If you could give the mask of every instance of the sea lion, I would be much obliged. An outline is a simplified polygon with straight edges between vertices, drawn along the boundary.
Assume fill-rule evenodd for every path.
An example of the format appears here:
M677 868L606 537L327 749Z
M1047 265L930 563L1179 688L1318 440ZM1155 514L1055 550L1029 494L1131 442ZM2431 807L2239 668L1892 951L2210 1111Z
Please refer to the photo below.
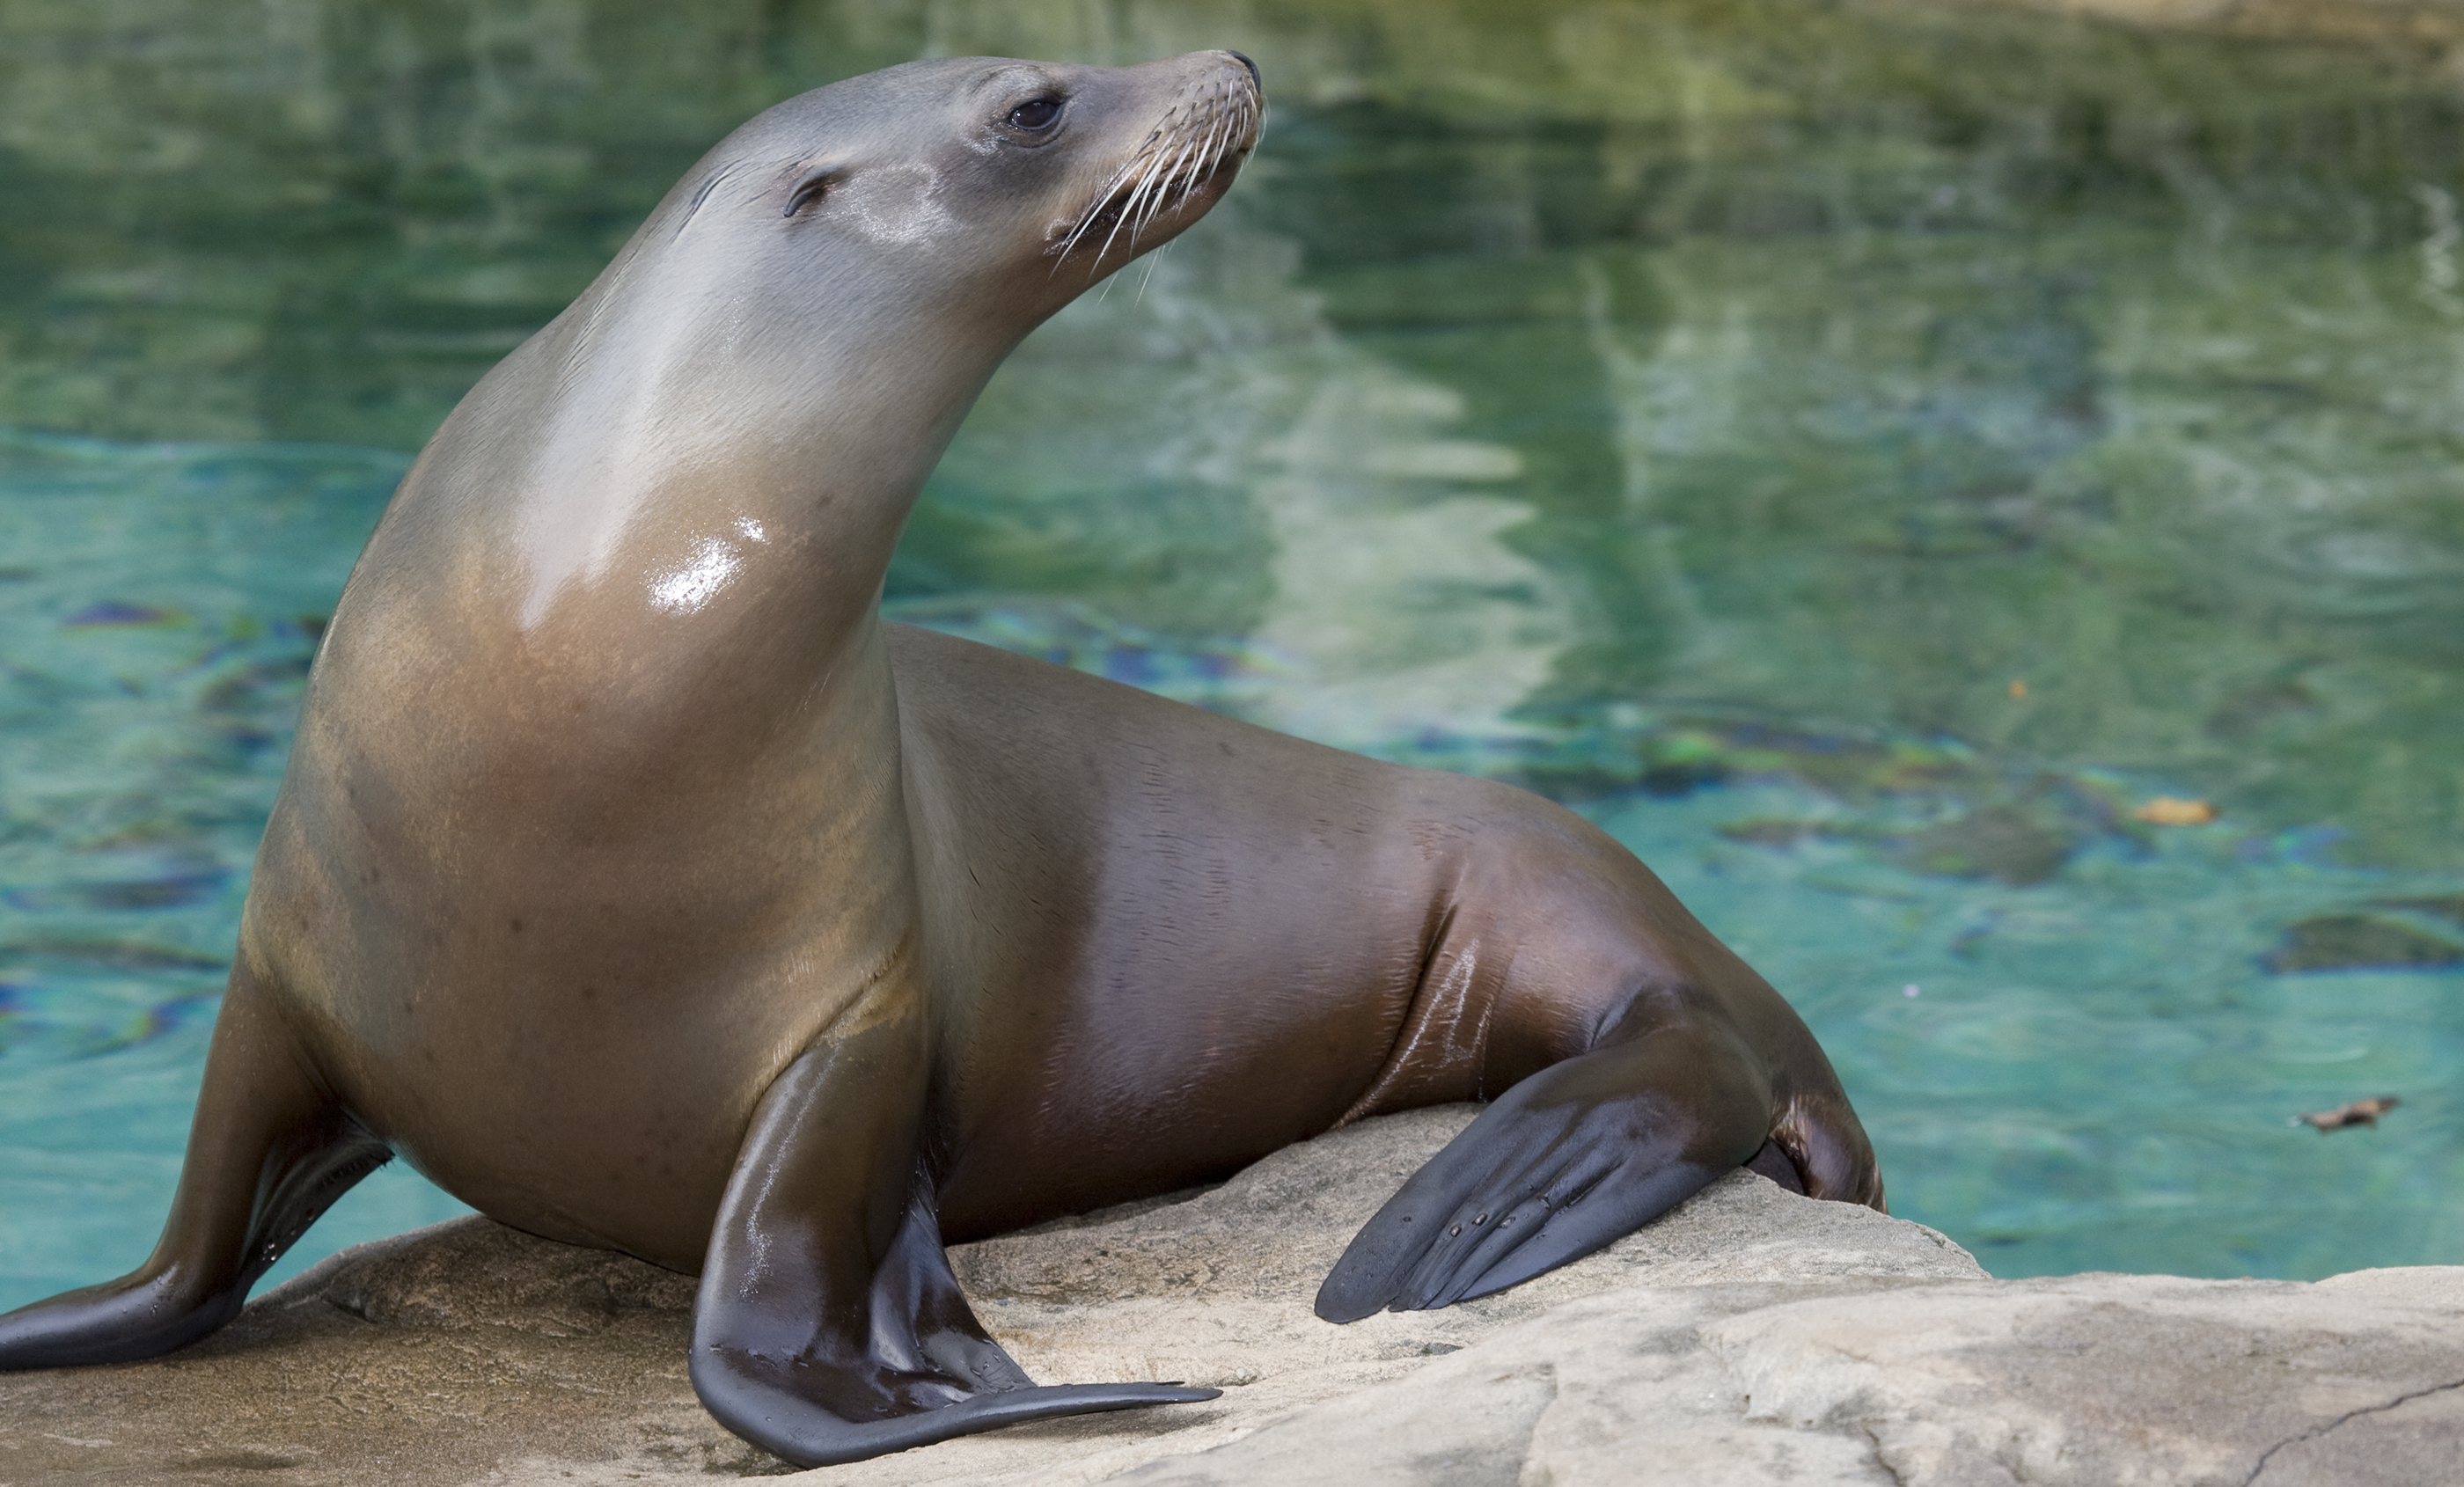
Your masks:
M700 1278L690 1375L722 1424L795 1463L838 1463L1023 1419L1211 1397L1165 1384L1034 1387L969 1311L942 1242L1205 1180L1345 1120L1428 1102L1495 1101L1362 1230L1317 1300L1331 1321L1484 1295L1600 1247L1749 1159L1819 1196L1881 1203L1873 1154L1828 1062L1794 1013L1615 842L1567 811L1499 784L1384 765L876 617L883 576L911 502L991 371L1035 324L1219 200L1254 143L1263 106L1253 66L1217 51L1119 71L984 58L916 62L818 90L760 114L693 166L585 295L472 390L402 481L325 633L252 886L176 1199L159 1248L136 1273L0 1317L0 1367L90 1364L166 1352L230 1319L253 1280L350 1184L396 1152L478 1210L534 1234L623 1251Z

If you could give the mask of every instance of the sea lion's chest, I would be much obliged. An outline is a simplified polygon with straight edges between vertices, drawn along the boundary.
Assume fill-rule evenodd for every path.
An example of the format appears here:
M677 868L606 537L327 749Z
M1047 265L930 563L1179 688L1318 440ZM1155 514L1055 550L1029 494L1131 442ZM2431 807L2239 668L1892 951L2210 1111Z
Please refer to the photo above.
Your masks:
M665 738L636 718L625 739L583 723L542 735L539 699L505 707L488 687L460 683L456 707L407 708L340 677L313 697L253 887L243 945L313 1042L346 1105L436 1180L484 1212L539 1232L614 1245L671 1263L693 1263L757 1099L776 1075L912 939L913 914L894 754L870 783L830 756L825 734L803 752L696 748L715 732L675 720Z

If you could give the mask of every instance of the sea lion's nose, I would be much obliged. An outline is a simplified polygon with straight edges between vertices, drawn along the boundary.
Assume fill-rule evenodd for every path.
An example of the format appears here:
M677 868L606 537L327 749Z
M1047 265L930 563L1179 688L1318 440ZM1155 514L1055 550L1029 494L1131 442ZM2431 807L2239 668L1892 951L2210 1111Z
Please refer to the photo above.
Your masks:
M1239 52L1225 49L1227 55L1241 62L1247 69L1252 78L1253 84L1263 89L1263 79L1257 65L1250 57Z

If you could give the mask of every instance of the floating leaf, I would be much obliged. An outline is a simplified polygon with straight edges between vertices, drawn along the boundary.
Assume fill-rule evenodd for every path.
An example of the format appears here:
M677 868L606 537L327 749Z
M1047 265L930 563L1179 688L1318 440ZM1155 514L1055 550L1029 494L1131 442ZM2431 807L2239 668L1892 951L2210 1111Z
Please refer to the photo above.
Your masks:
M2213 822L2220 814L2215 806L2205 800L2181 798L2160 796L2134 809L2131 814L2135 820L2160 825L2194 825Z
M2322 1133L2361 1126L2375 1126L2378 1118L2401 1104L2400 1098L2393 1096L2383 1096L2355 1101L2328 1111L2298 1113L2292 1120L2294 1125L2308 1125Z

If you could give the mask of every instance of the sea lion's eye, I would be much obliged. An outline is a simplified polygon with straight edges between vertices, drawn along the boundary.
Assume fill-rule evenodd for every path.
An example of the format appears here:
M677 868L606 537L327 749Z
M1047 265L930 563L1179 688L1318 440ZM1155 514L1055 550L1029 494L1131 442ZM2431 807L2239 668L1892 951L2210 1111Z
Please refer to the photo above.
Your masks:
M1040 131L1049 127L1057 120L1063 106L1061 100L1048 98L1040 98L1022 104L1013 109L1008 116L1007 122L1014 127L1027 131Z

